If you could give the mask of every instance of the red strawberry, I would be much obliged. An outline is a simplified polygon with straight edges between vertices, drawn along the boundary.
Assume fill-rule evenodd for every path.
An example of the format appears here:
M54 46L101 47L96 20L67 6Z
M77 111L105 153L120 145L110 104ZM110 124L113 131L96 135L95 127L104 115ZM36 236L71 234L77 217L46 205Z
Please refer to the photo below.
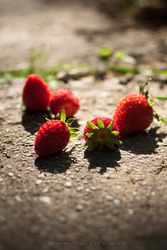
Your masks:
M65 110L66 116L69 117L73 116L78 110L80 105L78 97L76 97L72 91L68 89L59 89L61 90L54 91L51 96L50 105L51 112L56 115L57 114L62 112L62 110Z
M115 145L121 144L122 143L118 140L119 138L119 131L117 126L112 119L105 117L97 117L92 120L87 122L87 124L84 129L83 135L86 142L84 145L85 146L89 146L88 149L90 151L94 150L94 149L98 148L98 152L99 151L103 150L104 146L106 146L111 149L115 149Z
M118 125L120 133L120 136L125 136L143 131L152 123L153 117L153 110L152 108L147 101L146 97L144 95L138 94L129 94L124 97L119 103L117 107L113 116L114 122Z
M114 122L118 125L120 134L121 137L126 136L132 134L138 133L143 131L147 128L149 127L153 120L153 117L160 121L166 122L165 119L158 115L152 107L151 104L153 103L153 99L151 99L149 103L148 101L148 97L149 91L148 89L145 93L144 91L144 87L148 84L148 80L146 83L140 86L140 94L130 94L125 96L118 104L116 108L115 112L113 116Z
M76 132L79 130L76 128L71 128L67 127L72 123L74 119L70 119L65 123L66 116L64 110L61 114L61 120L52 120L48 121L41 126L37 133L35 140L35 150L37 155L41 156L41 157L50 155L62 151L67 145L69 143L70 137L75 137L78 135L74 132Z
M46 109L48 107L50 99L51 93L48 85L39 75L31 74L27 79L24 85L22 93L22 100L27 109L35 111L42 111Z

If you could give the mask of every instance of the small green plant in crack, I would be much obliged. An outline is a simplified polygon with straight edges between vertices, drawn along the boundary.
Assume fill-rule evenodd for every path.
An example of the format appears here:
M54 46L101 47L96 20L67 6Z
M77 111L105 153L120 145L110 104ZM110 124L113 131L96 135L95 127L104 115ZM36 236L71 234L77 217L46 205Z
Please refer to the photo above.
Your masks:
M100 60L104 62L105 63L106 71L110 70L125 74L128 73L132 73L134 74L139 72L137 68L136 67L136 62L135 58L127 54L123 51L116 51L114 52L111 48L107 47L104 47L100 49L99 54Z

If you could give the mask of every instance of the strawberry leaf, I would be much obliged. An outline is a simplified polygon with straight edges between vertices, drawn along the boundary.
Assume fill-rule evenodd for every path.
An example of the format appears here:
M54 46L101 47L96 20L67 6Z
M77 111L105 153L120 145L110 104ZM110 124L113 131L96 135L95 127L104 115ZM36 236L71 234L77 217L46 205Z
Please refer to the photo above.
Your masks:
M95 132L88 132L86 135L90 138L94 133Z
M58 114L60 113L56 114L55 118L56 120L60 120L60 114Z
M74 138L78 136L76 133L70 133L70 137Z
M167 124L167 121L161 116L159 116L159 121L161 121Z
M154 102L154 99L151 99L149 103L149 104L151 107Z
M166 101L167 99L167 97L154 97L159 100Z
M111 133L112 137L116 137L119 133L118 131L112 131Z
M77 128L69 128L70 133L71 132L75 132L74 133L79 131L79 129Z
M106 145L109 149L114 150L115 150L115 146L111 143L113 142L108 141L107 143L106 141Z
M63 110L60 116L61 121L65 123L66 117L65 111Z
M90 151L94 151L92 150L96 149L97 145L98 147L98 142L94 142L94 143L90 145L88 149Z
M95 125L95 124L90 121L87 122L87 123L90 128L94 130L97 129L99 128Z
M85 146L90 146L93 142L92 138L91 140L87 141L84 145Z
M45 117L46 121L52 121L50 119L46 118Z
M112 130L113 128L114 120L112 120L112 122L108 125L107 129Z
M66 124L70 126L74 121L76 119L72 118L69 118L66 122Z
M154 118L158 119L156 120L159 121L163 122L167 124L167 122L162 116L158 115L156 111L154 110L153 109L154 113Z
M112 138L112 143L116 144L117 145L122 144L122 142L115 138Z
M98 123L99 128L104 128L104 124L102 120L97 120L97 125Z

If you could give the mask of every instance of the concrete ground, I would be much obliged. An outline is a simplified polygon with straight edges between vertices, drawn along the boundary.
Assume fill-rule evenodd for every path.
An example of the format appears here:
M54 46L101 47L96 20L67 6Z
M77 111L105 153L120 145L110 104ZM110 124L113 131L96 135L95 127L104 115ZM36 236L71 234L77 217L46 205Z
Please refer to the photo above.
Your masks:
M105 150L101 152L89 152L83 147L84 141L82 133L87 121L97 116L106 116L111 117L119 100L129 93L138 92L139 84L148 79L143 75L134 75L129 81L121 85L121 75L108 74L101 80L91 75L75 80L70 80L66 83L61 81L53 82L50 86L52 90L63 88L70 88L79 97L81 106L75 117L76 123L80 130L78 137L74 139L74 144L69 144L64 152L45 158L38 158L34 150L34 141L37 130L51 114L47 112L34 113L22 112L21 105L22 101L21 96L22 89L25 79L16 79L0 85L0 229L0 250L21 249L106 249L165 250L167 245L167 217L166 213L167 201L166 191L167 187L166 177L167 173L167 128L166 124L154 121L145 132L122 139L123 143L115 151ZM140 25L127 16L122 19L116 20L111 18L96 8L93 1L77 1L73 2L57 1L18 1L0 0L0 52L0 71L28 66L31 49L42 50L47 59L46 67L51 66L59 61L79 63L88 63L96 67L101 66L97 55L100 48L106 46L118 50L122 50L135 57L139 67L153 66L160 69L165 69L167 57L163 56L167 49L165 44L166 32L166 24L155 29L149 29ZM154 96L166 96L167 88L165 81L154 79L148 84ZM166 118L166 102L156 101L155 110Z

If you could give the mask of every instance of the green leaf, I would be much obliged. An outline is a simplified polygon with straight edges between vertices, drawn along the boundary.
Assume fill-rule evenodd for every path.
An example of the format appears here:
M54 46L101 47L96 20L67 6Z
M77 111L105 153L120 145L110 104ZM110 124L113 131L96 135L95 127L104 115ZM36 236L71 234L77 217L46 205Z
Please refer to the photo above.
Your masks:
M159 121L163 122L167 124L167 121L161 116L159 116Z
M162 70L164 71L161 71L160 70L159 75L163 74L161 75L167 75L167 70Z
M125 52L121 51L116 51L114 55L114 57L118 59L123 61L124 62L131 64L135 64L136 61L134 57L127 55Z
M98 142L94 142L93 144L89 146L88 150L91 151L95 150L98 145Z
M60 114L58 114L60 113L56 114L55 119L58 120L60 119Z
M94 130L97 129L99 128L95 125L95 124L90 121L87 122L87 123L90 128Z
M154 118L158 119L156 120L159 121L163 122L167 124L167 121L161 116L157 114L155 110L153 110L154 112Z
M112 144L113 143L116 145L122 144L122 142L115 138L113 138L112 140Z
M45 117L46 121L52 121L50 119L46 118Z
M108 60L112 53L112 49L110 48L101 48L99 54L100 52L100 58L103 60Z
M79 131L79 129L77 128L69 128L70 133L71 132L75 132L74 133Z
M90 140L88 140L84 145L84 146L88 146L92 144L93 142L94 144L94 140L92 139Z
M167 99L167 97L154 97L159 100L166 101Z
M135 67L120 66L114 66L109 69L111 70L125 74L130 73L134 74L138 74L139 72L139 70Z
M75 119L74 118L70 118L65 122L69 125L71 125L73 123Z
M108 125L107 129L109 129L111 131L113 128L114 120L112 120L112 122Z
M97 125L98 123L99 128L104 128L104 124L102 120L97 120Z
M126 56L125 52L121 51L116 51L115 53L115 57L119 58L117 59L122 59Z
M116 149L114 145L113 146L112 142L106 142L106 145L109 149L114 150Z
M154 102L154 99L151 99L149 103L150 107Z
M70 133L70 137L74 138L78 136L76 133Z
M90 138L94 133L95 132L88 132L86 135Z
M66 117L66 116L64 109L61 113L60 117L61 121L65 123Z
M115 137L120 133L117 131L111 131L111 135L114 137Z

